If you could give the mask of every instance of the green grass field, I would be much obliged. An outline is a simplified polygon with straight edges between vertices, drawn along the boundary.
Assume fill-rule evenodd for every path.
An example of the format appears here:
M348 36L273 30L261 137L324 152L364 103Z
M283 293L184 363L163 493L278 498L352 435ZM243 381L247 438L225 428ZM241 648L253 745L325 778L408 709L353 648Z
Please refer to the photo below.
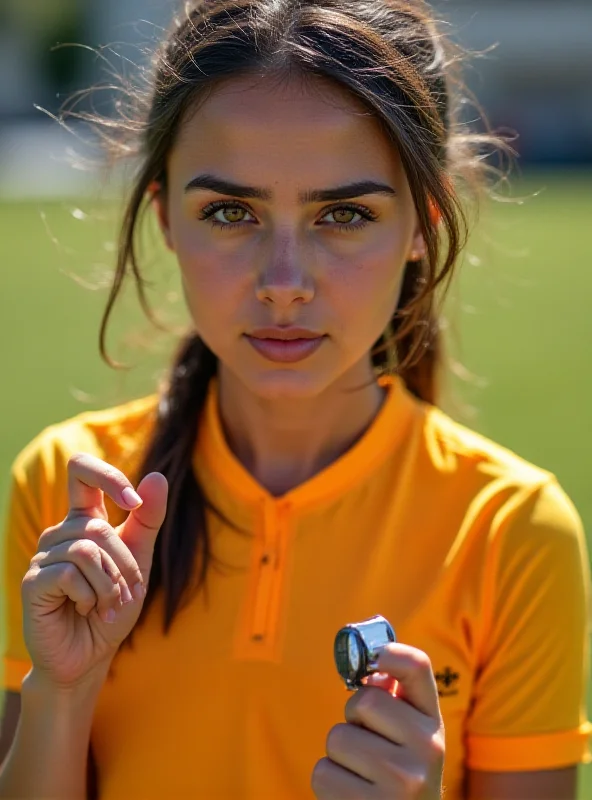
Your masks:
M460 280L447 307L455 340L454 352L480 380L471 384L454 381L455 406L445 403L455 416L557 475L579 509L588 531L592 531L592 362L589 355L592 342L592 249L588 232L592 217L592 174L536 174L514 190L521 193L545 188L540 195L520 205L501 205L485 209L479 232L472 240ZM114 355L138 364L134 372L116 374L101 363L98 355L97 334L101 311L107 297L104 276L113 262L114 228L108 206L87 201L0 204L0 239L3 253L0 328L4 388L1 401L0 514L4 514L9 466L16 453L43 427L89 408L98 408L152 391L157 373L166 358L172 339L162 338L159 352L148 353L117 345L125 337L148 331L129 295L118 313L110 341ZM156 305L167 301L167 318L182 318L173 262L157 265L158 246L147 240ZM580 798L592 798L592 766L582 769ZM458 400L474 408L474 416L468 416Z

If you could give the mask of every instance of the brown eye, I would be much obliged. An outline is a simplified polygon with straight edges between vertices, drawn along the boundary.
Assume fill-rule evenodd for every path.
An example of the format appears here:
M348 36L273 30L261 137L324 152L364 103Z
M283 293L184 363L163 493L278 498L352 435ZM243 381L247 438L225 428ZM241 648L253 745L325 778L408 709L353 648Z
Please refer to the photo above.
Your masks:
M358 213L355 210L347 208L343 208L341 209L336 209L331 212L336 222L346 224L350 224Z
M229 223L234 223L244 221L242 216L246 213L245 209L237 206L233 207L229 206L218 210L222 214L224 220Z
M252 214L249 209L239 204L226 201L217 201L206 206L197 217L201 220L208 221L211 225L220 229L224 229L233 230L238 227L242 227L245 223L253 223Z
M340 232L348 232L362 229L370 222L376 221L379 217L367 207L351 204L336 206L324 212L324 218L332 230Z

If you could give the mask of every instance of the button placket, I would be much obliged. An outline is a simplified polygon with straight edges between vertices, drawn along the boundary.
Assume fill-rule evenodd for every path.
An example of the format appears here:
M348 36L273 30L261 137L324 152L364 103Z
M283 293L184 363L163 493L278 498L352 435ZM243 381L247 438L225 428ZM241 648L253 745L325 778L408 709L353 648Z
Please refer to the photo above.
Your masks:
M284 501L279 501L264 499L262 503L262 536L259 543L261 550L258 560L255 595L250 638L253 643L263 643L273 639L279 610L275 607L281 594L281 582L283 578L281 553L285 547L286 525L286 517L290 505Z
M258 546L262 548L258 561L258 573L252 622L251 637L252 641L257 642L264 641L268 632L268 621L269 605L273 590L272 584L273 580L273 555L275 548L274 536L275 530L275 511L273 502L263 498L261 503L262 525L262 536Z

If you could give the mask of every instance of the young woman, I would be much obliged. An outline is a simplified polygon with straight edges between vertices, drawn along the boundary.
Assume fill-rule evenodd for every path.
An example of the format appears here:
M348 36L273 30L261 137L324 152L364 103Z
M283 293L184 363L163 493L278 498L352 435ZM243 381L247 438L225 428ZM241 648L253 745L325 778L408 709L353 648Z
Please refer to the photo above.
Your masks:
M2 736L7 753L0 777L0 797L102 798L385 798L535 800L575 797L577 763L588 758L585 708L588 564L580 518L552 475L456 423L437 408L440 353L435 294L452 273L464 243L461 195L479 169L480 137L459 133L449 53L424 3L392 0L212 0L192 4L158 55L148 106L136 120L126 108L121 128L139 137L141 158L124 217L118 265L100 337L125 278L132 277L146 306L136 235L141 212L152 204L168 246L177 258L192 324L163 391L114 408L88 412L44 430L16 459L4 549L7 626L4 666L7 701ZM393 624L399 641L385 650L372 683L349 696L335 670L332 647L338 628L380 613Z

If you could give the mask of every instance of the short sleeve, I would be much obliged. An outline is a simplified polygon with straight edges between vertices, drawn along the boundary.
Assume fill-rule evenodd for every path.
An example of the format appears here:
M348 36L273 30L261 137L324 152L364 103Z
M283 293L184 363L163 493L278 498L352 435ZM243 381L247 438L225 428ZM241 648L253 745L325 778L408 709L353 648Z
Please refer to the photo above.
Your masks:
M40 535L46 527L59 522L64 518L67 508L66 465L57 448L52 429L48 427L19 454L11 467L7 512L2 529L0 544L0 653L2 657L0 676L0 687L5 690L20 691L22 680L32 666L24 641L21 592L22 580L37 549Z
M587 718L586 700L590 641L590 568L585 536L581 520L568 497L552 477L541 485L523 489L497 514L491 533L491 551L485 588L483 624L473 703L466 727L467 766L472 769L492 771L522 771L557 768L591 760L589 742L592 729Z

